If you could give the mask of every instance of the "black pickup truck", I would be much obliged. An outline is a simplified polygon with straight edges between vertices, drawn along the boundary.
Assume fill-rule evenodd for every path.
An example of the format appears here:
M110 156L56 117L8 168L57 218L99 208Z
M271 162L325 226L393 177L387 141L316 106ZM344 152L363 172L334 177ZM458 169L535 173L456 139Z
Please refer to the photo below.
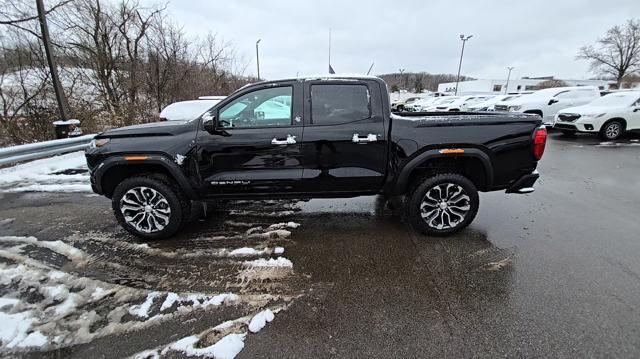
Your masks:
M165 238L177 232L190 216L191 202L225 199L348 197L378 194L401 204L407 221L419 232L431 235L446 235L464 228L474 219L479 207L478 191L504 190L508 193L530 193L538 176L536 166L544 151L547 135L539 116L513 113L412 113L392 114L386 84L377 77L341 77L330 76L263 82L243 87L197 118L189 121L170 121L119 128L99 134L86 152L93 190L112 199L113 210L119 222L127 231L147 239Z

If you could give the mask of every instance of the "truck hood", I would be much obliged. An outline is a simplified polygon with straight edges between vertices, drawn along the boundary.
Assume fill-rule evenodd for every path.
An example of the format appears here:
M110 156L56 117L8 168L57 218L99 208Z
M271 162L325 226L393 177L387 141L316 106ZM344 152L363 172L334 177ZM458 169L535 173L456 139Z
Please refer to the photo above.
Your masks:
M95 137L97 138L107 138L130 137L173 136L184 131L194 121L166 121L162 122L158 122L135 125L129 126L108 130Z

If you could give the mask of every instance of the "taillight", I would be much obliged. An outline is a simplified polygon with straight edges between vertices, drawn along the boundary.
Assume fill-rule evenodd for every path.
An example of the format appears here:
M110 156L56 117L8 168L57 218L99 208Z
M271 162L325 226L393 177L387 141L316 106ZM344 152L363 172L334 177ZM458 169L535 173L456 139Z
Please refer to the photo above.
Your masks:
M543 126L535 130L533 141L533 154L536 160L540 160L544 154L547 137L547 133L546 128Z

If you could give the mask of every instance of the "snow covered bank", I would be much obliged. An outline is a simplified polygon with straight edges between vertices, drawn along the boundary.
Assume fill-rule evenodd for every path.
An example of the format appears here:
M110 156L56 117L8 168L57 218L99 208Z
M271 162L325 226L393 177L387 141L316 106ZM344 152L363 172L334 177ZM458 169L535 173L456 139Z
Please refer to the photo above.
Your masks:
M0 169L0 191L5 192L91 192L89 176L83 151L79 151L71 153L33 161L7 168Z

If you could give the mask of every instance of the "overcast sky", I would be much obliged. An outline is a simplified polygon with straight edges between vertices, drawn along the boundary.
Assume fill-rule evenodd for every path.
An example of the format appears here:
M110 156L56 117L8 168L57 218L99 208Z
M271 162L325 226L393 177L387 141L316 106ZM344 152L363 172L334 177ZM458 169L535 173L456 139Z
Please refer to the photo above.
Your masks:
M640 16L640 0L594 1L563 0L511 1L486 0L480 1L409 1L371 0L363 1L246 0L240 1L170 0L168 7L171 15L191 36L203 36L210 31L231 42L248 63L247 73L256 74L255 41L261 37L260 50L261 77L271 79L294 77L299 70L300 75L326 73L328 58L328 32L332 29L332 64L337 73L365 73L371 63L375 62L372 74L395 72L401 67L409 71L425 71L433 73L456 73L461 45L459 37L461 33L474 35L466 44L462 73L477 78L506 78L506 66L515 66L514 77L554 75L559 78L582 79L592 77L585 62L574 60L580 46L591 43L604 34L608 28L623 23L633 15Z

